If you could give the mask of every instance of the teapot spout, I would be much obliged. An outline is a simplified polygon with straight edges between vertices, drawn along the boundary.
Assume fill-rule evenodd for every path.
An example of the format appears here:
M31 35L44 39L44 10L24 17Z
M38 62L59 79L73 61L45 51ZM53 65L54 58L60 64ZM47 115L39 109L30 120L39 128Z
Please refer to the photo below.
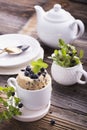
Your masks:
M37 16L37 19L40 19L41 17L41 15L42 17L45 12L41 6L37 5L34 6Z

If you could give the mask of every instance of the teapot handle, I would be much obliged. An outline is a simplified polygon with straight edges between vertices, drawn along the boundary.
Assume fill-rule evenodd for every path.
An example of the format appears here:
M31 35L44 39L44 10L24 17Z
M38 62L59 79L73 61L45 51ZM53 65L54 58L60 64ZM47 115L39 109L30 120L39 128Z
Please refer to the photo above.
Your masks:
M76 23L78 27L77 33L78 32L76 36L73 37L73 39L75 39L80 38L83 34L85 29L84 25L82 21L77 19L77 20L74 21L73 25L73 27Z

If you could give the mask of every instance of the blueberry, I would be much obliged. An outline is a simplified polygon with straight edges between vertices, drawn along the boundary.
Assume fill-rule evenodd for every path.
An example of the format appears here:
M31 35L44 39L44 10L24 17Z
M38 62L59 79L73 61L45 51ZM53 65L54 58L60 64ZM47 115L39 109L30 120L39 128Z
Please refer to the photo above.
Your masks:
M34 79L34 74L31 74L30 77L32 79Z
M52 118L50 122L52 126L53 125L55 124L55 120L53 119Z
M12 92L12 96L16 95L15 94L15 92Z
M22 102L21 104L20 102L18 105L19 108L22 108L23 106Z
M77 62L73 59L71 62L72 62L73 64Z
M46 69L42 68L39 70L43 73L45 70Z
M21 71L26 71L23 69L21 69Z
M73 54L71 53L68 54L71 56L73 56Z
M26 70L24 73L25 76L29 76L29 72Z
M7 87L7 84L5 84L5 87Z
M38 79L38 75L36 73L34 76L34 79Z
M68 47L68 50L71 51L72 51L72 49L69 45Z
M29 72L30 74L34 74L34 73L31 69Z
M38 72L38 76L42 75L41 74L41 72Z
M28 71L32 70L31 69L30 66L27 66L26 69Z
M30 78L33 79L38 79L38 75L34 74L31 74Z

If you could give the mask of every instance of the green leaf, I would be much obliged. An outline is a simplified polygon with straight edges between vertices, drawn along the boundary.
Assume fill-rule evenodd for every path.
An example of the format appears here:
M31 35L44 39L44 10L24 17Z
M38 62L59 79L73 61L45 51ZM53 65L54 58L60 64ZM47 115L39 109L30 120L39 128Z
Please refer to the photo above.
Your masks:
M76 65L82 62L79 60L82 58L84 54L82 49L81 51L80 49L80 51L79 55L78 55L76 47L70 44L65 43L62 39L59 39L59 47L61 48L57 49L59 50L55 49L53 54L51 55L51 59L61 66L66 67L71 67Z
M59 39L59 47L61 48L66 47L66 46L65 42L61 39Z
M66 56L66 52L65 48L62 48L61 51L63 56Z
M20 103L18 102L21 102L20 98L16 97L14 97L14 101L16 106Z
M3 99L3 104L6 108L8 105L7 101L4 101Z
M54 54L57 55L58 55L58 50L54 50Z
M68 56L65 57L64 65L65 67L69 67L70 65L70 57Z
M80 59L83 58L84 55L84 51L82 50L80 50L80 54L79 55Z
M4 87L0 86L0 91L3 91L3 88Z
M5 120L9 119L16 115L21 115L22 114L18 106L18 105L21 101L20 98L19 98L15 96L16 95L12 96L12 92L14 92L15 91L13 87L7 86L9 87L4 87L0 86L0 92L2 92L6 94L7 95L7 99L4 100L1 96L0 99L0 103L3 104L3 105L6 109L1 112L0 113L0 122L4 121Z
M41 68L47 68L48 66L47 62L46 64L41 58L36 61L33 61L31 62L32 68L34 72L34 73L38 73L39 72Z
M1 96L0 98L0 103L4 102L3 101L3 98Z
M79 64L80 63L80 59L76 56L75 55L73 59L75 60L76 64Z

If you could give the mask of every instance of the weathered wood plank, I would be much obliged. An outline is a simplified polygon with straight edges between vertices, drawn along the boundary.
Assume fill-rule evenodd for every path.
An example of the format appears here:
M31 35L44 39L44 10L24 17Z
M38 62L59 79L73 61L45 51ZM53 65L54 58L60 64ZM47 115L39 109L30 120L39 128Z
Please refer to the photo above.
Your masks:
M16 12L16 16L18 11L18 14L21 13L27 12L26 13L34 10L33 7L34 5L38 4L43 5L41 4L46 3L47 0L31 0L33 1L27 0L20 0L22 1L18 0L0 0L0 10L4 10L5 12L5 10L9 12L10 11L12 12L10 13L15 12Z
M86 117L87 115L87 91L86 86L87 85L83 86L76 84L78 85L74 85L70 87L70 86L68 87L59 85L59 84L54 83L53 86L52 102L52 104L58 107L62 107L62 108L75 112L77 112L79 115L80 113L85 115ZM83 87L85 88L82 88Z
M35 0L31 1L27 0L19 1L21 0L0 0L0 34L12 33L16 33L20 30L23 25L24 27L24 25L31 16L34 11L34 5L39 4L37 5L42 5L48 0Z
M0 0L0 34L9 33L15 33L19 31L20 29L27 21L35 11L34 9L34 5L38 4L41 5L45 5L43 4L47 2L47 5L45 6L43 6L45 10L48 10L53 7L53 5L57 3L61 4L63 8L70 12L74 17L81 19L84 23L86 26L87 22L87 17L86 4L84 4L84 7L81 11L82 4L75 3L71 1L67 0L66 1L64 0L36 0L38 1L34 0L32 1L26 0L22 1L18 0ZM87 35L87 34L85 34L85 38ZM84 39L84 36L83 37Z
M23 25L24 27L25 22L26 24L27 19L22 17L20 17L16 15L10 14L7 12L0 11L0 34L13 33L17 33L18 30L19 32L19 28L20 30Z
M71 121L72 125L74 124L80 127L80 126L83 127L81 126L85 127L83 126L87 127L87 124L85 123L87 120L87 116L81 115L83 114L79 114L76 112L74 112L70 110L59 107L54 107L56 106L51 105L51 109L50 110L52 115L55 116L57 117L55 118L59 118L62 122L63 121L69 122L69 125Z
M11 128L9 129L13 129L15 130L17 128L21 130L27 129L34 130L50 130L48 129L53 130L86 130L86 127L85 127L80 124L79 126L77 123L79 119L75 117L75 119L77 119L76 123L75 121L74 123L69 120L67 122L65 119L61 119L59 114L58 113L58 109L56 113L55 109L56 107L54 108L53 106L53 110L52 114L50 111L43 119L41 119L37 121L28 123L26 122L22 122L22 126L20 121L17 121L13 119L9 121L4 122L1 124L0 125L1 130L4 130L5 128L7 129ZM53 125L52 126L50 122L52 119L55 120L55 124ZM13 127L14 125L14 129Z

